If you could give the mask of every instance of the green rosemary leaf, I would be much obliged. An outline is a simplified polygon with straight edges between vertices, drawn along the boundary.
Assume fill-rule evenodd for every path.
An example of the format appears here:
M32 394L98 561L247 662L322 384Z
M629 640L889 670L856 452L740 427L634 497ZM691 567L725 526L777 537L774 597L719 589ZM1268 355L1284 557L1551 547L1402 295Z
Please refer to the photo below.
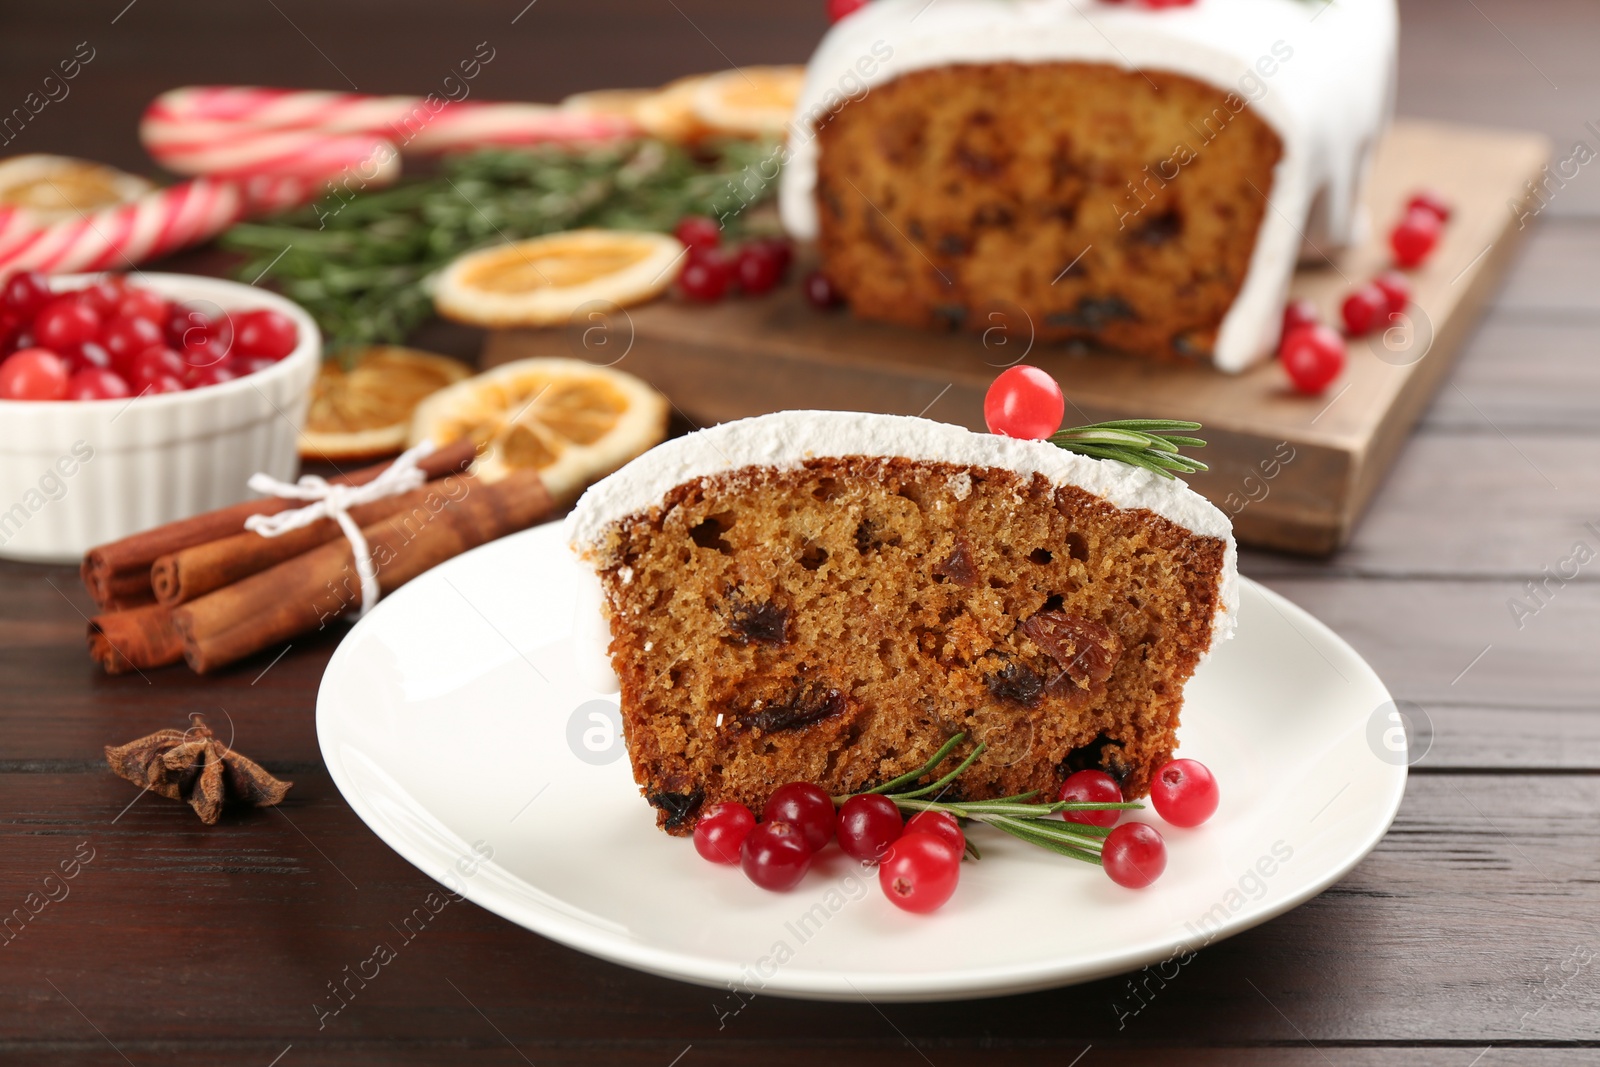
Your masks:
M944 801L909 798L902 793L887 797L904 810L917 811L945 811L962 818L985 818L991 816L1001 816L1031 819L1044 819L1048 813L1045 806L1036 804L1004 804L994 801Z
M1095 458L1113 460L1148 469L1166 478L1172 478L1174 471L1186 474L1207 470L1207 464L1179 452L1180 447L1203 448L1204 440L1176 432L1201 429L1200 423L1180 420L1130 419L1112 421L1062 429L1049 437L1049 441L1065 450Z
M1097 865L1102 865L1098 854L1082 847L1077 847L1039 834L1036 828L1028 823L1005 820L997 820L988 823L997 829L1030 843L1072 858Z
M931 773L965 738L965 733L959 733L949 739L928 762L916 770L900 776L867 791L868 793L881 794L888 793L900 786L914 783L927 774Z
M979 743L969 755L952 771L927 786L914 791L898 794L896 798L905 799L914 799L930 793L935 793L949 785L975 761L986 748L986 743Z
M1113 420L1089 425L1073 429L1107 428L1137 430L1163 434L1176 430L1198 430L1202 428L1202 424L1192 421L1143 418L1139 419ZM1061 432L1073 432L1069 429Z
M1020 819L1014 816L997 815L981 817L980 821L988 821L999 820L1009 822L1023 822L1035 833L1043 836L1066 841L1079 841L1084 848L1099 849L1102 843L1098 835L1084 834L1082 825L1055 819Z

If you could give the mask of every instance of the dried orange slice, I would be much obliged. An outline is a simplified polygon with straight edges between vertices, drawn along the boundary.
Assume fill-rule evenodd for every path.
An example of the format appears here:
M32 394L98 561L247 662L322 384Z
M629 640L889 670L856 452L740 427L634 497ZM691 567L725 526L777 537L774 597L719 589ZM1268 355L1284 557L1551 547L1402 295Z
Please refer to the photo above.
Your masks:
M712 130L696 116L695 103L700 88L712 76L708 75L693 75L672 82L651 93L636 103L634 117L650 136L677 143L692 143L710 134Z
M472 374L471 368L460 361L412 349L394 346L369 346L360 351L348 367L336 360L325 361L313 386L308 418L299 440L299 453L304 458L334 461L376 456L400 451L405 446L415 409L427 396Z
M480 447L473 473L490 482L518 469L537 469L548 489L559 501L572 502L587 485L611 473L665 438L669 408L666 399L639 379L621 371L567 358L534 358L505 364L434 394L418 408L411 427L411 444L428 439L441 446L469 437Z
M638 121L640 104L656 95L657 90L643 89L614 89L584 92L572 95L562 100L559 106L563 109L580 113L615 116Z
M781 136L795 109L804 79L805 68L798 66L737 68L706 77L695 89L692 106L695 117L716 134L744 137Z
M670 286L681 269L684 246L674 238L660 233L593 229L572 231L500 245L464 255L447 266L434 283L434 303L441 316L486 327L546 326L564 324L581 308L598 300L623 307L650 299Z
M37 223L43 225L78 217L82 214L131 202L153 191L155 186L144 179L108 166L70 157L42 154L27 154L0 161L0 203L22 209Z

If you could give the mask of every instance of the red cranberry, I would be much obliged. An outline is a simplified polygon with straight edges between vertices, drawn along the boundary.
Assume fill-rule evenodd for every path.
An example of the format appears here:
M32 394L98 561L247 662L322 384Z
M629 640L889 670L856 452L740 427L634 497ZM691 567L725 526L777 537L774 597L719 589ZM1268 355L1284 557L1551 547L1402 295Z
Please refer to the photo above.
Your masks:
M168 343L177 349L207 341L216 341L225 352L231 346L233 333L232 320L225 315L214 319L199 309L182 305L176 305L171 308L165 324Z
M708 253L698 257L691 257L679 277L678 285L685 296L699 302L716 302L724 296L732 280L732 263L718 253Z
M181 354L185 363L192 371L209 366L215 366L245 358L260 359L264 357L231 357L219 342L209 339L203 339L183 346ZM264 364L269 365L274 361L263 359Z
M814 784L803 782L794 782L782 786L771 795L763 808L762 817L764 822L786 822L798 828L802 833L809 848L814 852L823 848L835 836L836 814L832 800L824 790Z
M34 323L34 335L39 345L57 350L97 338L101 322L99 315L89 306L70 296L55 298L40 311Z
M674 230L674 236L690 250L700 250L716 248L721 244L722 228L717 221L709 217L696 215L683 218Z
M1396 315L1403 313L1410 304L1412 292L1410 280L1406 276L1395 271L1386 271L1374 277L1373 284L1385 295L1388 315L1391 319Z
M936 910L950 899L958 885L961 854L945 840L932 834L907 832L894 842L881 861L879 869L880 886L890 901L904 910L916 913L926 913Z
M292 353L298 344L298 330L292 319L281 313L267 308L243 313L234 317L233 328L233 347L238 354L263 357L273 360L280 360Z
M1195 760L1179 759L1168 762L1160 769L1151 783L1150 796L1156 811L1171 825L1188 828L1201 825L1214 814L1219 804L1220 795L1216 780L1207 767Z
M701 813L696 823L693 836L696 849L701 856L711 862L731 865L740 863L742 846L746 836L756 825L755 817L748 807L741 802L712 804Z
M1313 395L1322 393L1342 372L1346 359L1344 341L1337 332L1326 326L1318 325L1299 328L1286 336L1280 346L1280 359L1295 388L1301 392Z
M116 309L117 316L147 319L164 327L170 315L170 305L166 299L148 289L128 288Z
M132 395L132 390L124 379L111 370L91 366L77 370L68 381L67 398L71 400L97 400L126 398Z
M1057 797L1058 801L1086 803L1120 803L1124 798L1120 786L1110 775L1100 770L1086 769L1072 774L1064 782ZM1107 827L1115 825L1121 813L1118 809L1098 811L1066 811L1062 813L1064 820L1084 825Z
M959 855L964 853L966 846L965 837L956 818L946 812L924 811L918 813L908 820L903 831L907 834L916 833L927 833L939 838L951 846Z
M826 275L819 271L814 271L807 275L803 283L803 287L806 298L811 305L820 310L830 310L843 305L843 298Z
M868 0L827 0L827 17L832 24L838 22L859 10L867 5Z
M1316 325L1320 320L1320 314L1315 303L1305 298L1291 300L1285 307L1281 332L1285 335L1301 326Z
M0 304L17 316L19 322L31 320L51 299L53 294L44 275L36 271L22 271L11 276L5 284Z
M1411 196L1406 205L1407 212L1419 209L1432 213L1443 223L1449 220L1453 212L1452 206L1441 194L1434 190L1425 189L1418 191Z
M841 807L838 814L837 835L841 849L852 858L864 862L878 862L888 847L902 834L903 822L897 806L885 797L877 794L861 794L849 798Z
M154 346L161 345L164 339L163 332L156 323L146 318L118 316L105 323L100 330L99 339L114 361L120 363Z
M1117 827L1106 838L1102 852L1102 864L1108 876L1116 883L1128 888L1142 888L1154 882L1166 867L1166 852L1162 836L1153 828L1143 823L1131 822Z
M114 315L126 291L125 287L120 277L112 276L90 284L77 293L77 299L92 310L102 320L110 318Z
M274 365L275 361L270 360L263 357L243 356L236 356L226 362L237 376L246 376L266 369Z
M1354 290L1341 305L1341 313L1347 334L1351 336L1363 336L1387 320L1388 298L1382 290L1372 283Z
M173 393L185 391L186 387L184 382L179 377L169 374L160 374L141 385L139 395L152 394Z
M1409 210L1390 235L1390 242L1397 265L1407 268L1416 267L1425 260L1437 244L1442 230L1442 223L1437 215L1425 209Z
M780 255L769 246L753 241L739 250L734 259L734 270L740 288L747 294L758 295L771 291L781 281L782 265Z
M0 366L0 399L17 400L50 401L65 399L68 395L69 373L66 362L55 353L43 348L29 348L9 355Z
M66 360L74 373L87 368L110 369L114 366L111 356L101 344L91 341L68 347L60 351L61 357Z
M137 386L148 384L157 378L166 376L181 380L187 369L184 359L175 351L162 345L158 345L147 348L137 355L132 362L127 376L131 383Z
M741 847L741 867L750 880L763 888L774 891L786 891L798 884L809 868L813 856L801 831L788 823L779 821L763 823L751 829L745 837Z
M984 411L987 427L991 433L1024 440L1043 440L1060 429L1064 412L1065 400L1059 385L1045 370L1020 363L1003 371L990 386L985 396Z
M200 388L219 384L236 379L241 376L232 361L225 361L200 367L190 367L184 375L184 379L189 388Z

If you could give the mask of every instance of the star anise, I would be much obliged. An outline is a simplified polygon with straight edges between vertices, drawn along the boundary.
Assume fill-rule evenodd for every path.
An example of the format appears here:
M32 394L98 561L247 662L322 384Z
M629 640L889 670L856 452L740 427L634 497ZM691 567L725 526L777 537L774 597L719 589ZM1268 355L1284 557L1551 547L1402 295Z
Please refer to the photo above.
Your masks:
M193 716L193 725L187 730L165 729L121 746L105 746L105 753L112 772L169 799L186 799L206 824L216 824L226 803L241 803L261 807L277 805L294 783L276 779L255 762L234 751L216 737L199 716Z

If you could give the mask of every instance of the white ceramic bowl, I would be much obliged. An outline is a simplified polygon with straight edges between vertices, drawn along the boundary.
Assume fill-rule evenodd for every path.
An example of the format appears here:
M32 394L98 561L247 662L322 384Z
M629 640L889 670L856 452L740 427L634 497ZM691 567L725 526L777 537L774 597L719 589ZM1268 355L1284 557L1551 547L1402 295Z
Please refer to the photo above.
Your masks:
M192 275L140 273L129 280L176 301L209 303L229 312L266 308L288 315L299 329L300 343L289 356L262 371L222 384L184 392L115 400L42 402L0 400L0 557L41 562L74 562L95 545L248 498L247 478L259 470L281 479L292 479L298 466L297 445L321 355L321 336L312 318L298 306L276 294L234 282ZM94 275L52 277L54 289L82 286Z

